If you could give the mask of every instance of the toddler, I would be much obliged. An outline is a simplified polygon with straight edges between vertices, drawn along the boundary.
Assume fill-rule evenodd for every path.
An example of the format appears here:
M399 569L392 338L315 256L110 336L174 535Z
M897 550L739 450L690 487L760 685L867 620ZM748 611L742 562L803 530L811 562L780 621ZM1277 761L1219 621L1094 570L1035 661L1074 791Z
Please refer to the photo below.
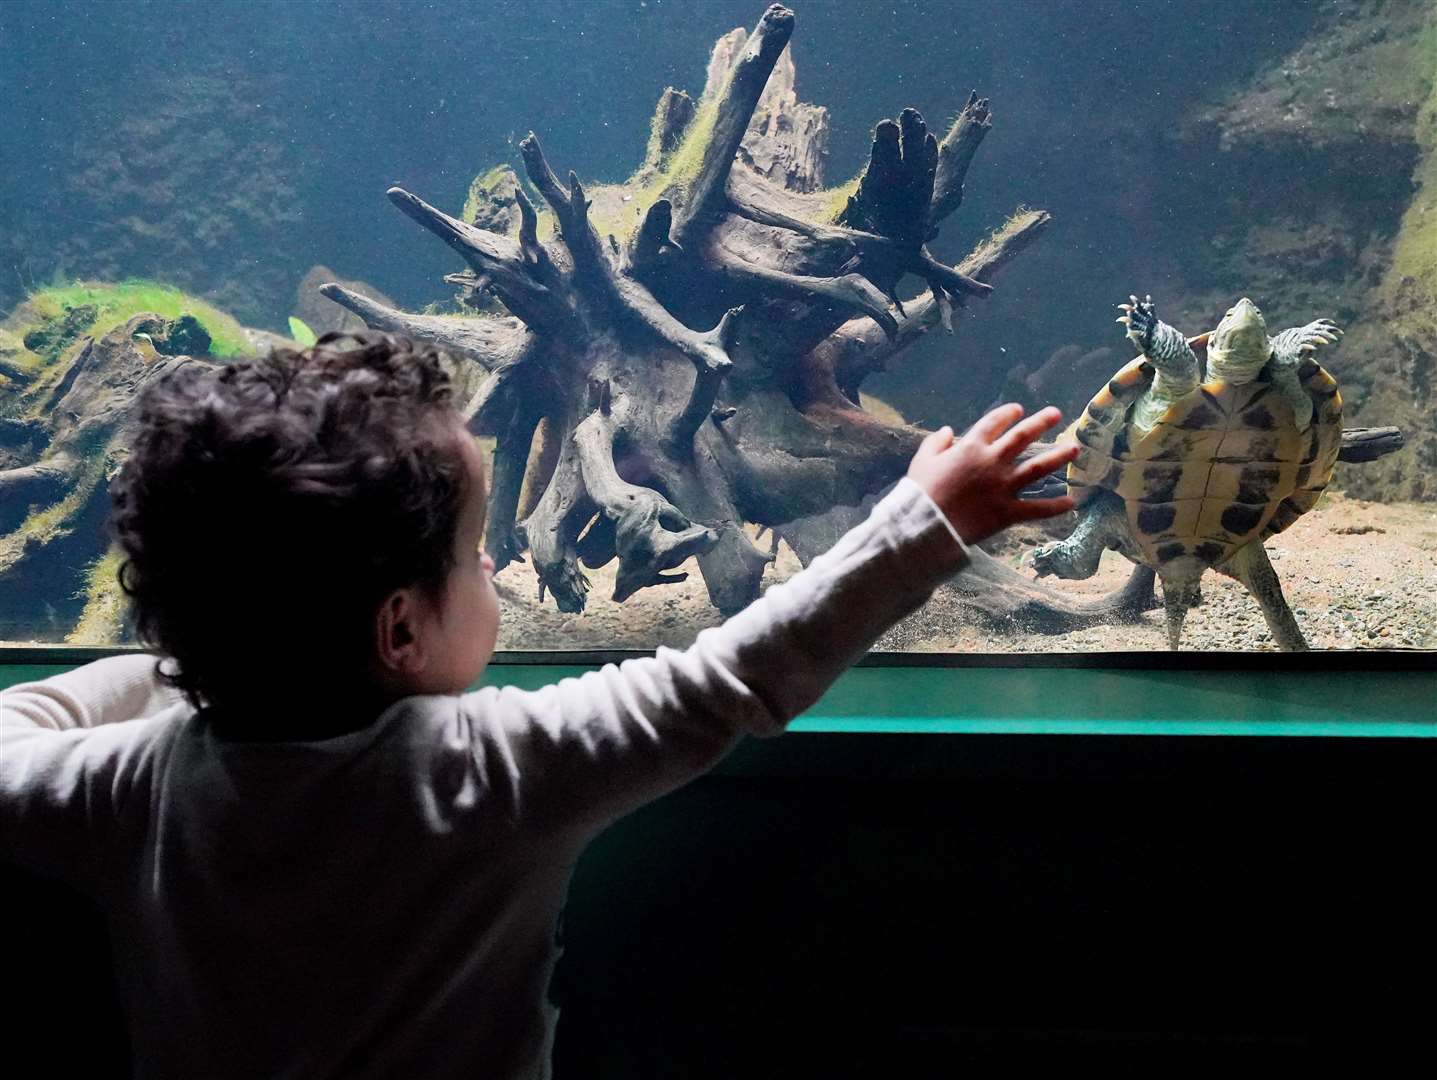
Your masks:
M547 1077L556 1015L545 994L557 956L554 932L573 866L587 842L611 821L708 770L745 734L776 735L884 632L966 563L965 547L1013 523L1068 510L1071 499L1019 500L1018 490L1073 458L1074 445L1019 459L1020 452L1060 419L1053 408L1025 420L1016 404L992 410L959 439L946 426L923 440L904 479L828 553L681 652L668 649L532 692L473 686L492 655L499 617L491 561L480 546L486 508L483 459L454 405L438 354L397 337L369 332L218 369L182 368L145 394L135 446L113 487L113 526L145 653L114 657L4 692L0 731L0 855L70 882L97 899L108 921L138 1076Z

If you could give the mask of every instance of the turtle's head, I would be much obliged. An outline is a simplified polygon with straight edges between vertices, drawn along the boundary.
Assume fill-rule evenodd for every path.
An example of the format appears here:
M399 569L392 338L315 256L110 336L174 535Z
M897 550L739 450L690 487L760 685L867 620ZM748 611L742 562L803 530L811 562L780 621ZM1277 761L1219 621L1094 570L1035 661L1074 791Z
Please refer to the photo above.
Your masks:
M1271 346L1262 313L1249 298L1244 297L1228 310L1210 337L1208 344L1209 366L1215 363L1221 367L1226 377L1240 382L1253 378L1266 362L1271 352Z

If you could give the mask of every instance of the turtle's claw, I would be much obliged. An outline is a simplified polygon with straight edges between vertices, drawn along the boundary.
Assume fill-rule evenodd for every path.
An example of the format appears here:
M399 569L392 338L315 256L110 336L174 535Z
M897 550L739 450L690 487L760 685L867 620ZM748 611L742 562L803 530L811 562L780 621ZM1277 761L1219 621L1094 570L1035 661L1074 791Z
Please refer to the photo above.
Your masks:
M1033 551L1031 564L1036 573L1036 577L1040 578L1055 574L1052 564L1053 554L1057 544L1040 546Z

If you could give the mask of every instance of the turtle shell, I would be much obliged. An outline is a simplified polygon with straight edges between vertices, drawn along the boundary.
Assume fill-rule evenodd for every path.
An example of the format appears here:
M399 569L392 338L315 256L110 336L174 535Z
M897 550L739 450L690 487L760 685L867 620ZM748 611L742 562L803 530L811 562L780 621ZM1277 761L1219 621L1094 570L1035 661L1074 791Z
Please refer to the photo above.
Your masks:
M1314 405L1313 420L1305 432L1298 431L1290 406L1273 388L1265 369L1255 381L1237 387L1221 380L1208 381L1170 407L1145 434L1128 423L1130 408L1153 381L1153 368L1140 357L1121 369L1092 400L1073 430L1081 450L1067 472L1070 491L1080 506L1100 490L1112 491L1123 499L1133 535L1148 561L1157 566L1190 556L1209 566L1220 564L1241 547L1285 529L1314 504L1331 477L1341 445L1341 401L1335 381L1316 361L1305 359L1297 376Z
M1336 381L1319 363L1309 357L1303 360L1298 371L1299 381L1313 402L1314 409L1311 424L1306 434L1309 438L1296 478L1296 490L1281 501L1262 533L1264 539L1286 529L1299 517L1313 507L1331 479L1341 449L1342 437L1342 402Z

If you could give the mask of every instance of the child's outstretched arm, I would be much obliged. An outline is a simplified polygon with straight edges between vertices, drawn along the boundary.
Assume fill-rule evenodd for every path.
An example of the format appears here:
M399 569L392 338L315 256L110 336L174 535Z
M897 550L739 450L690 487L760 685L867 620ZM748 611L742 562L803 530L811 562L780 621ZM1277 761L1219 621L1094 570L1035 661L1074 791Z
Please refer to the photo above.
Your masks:
M86 728L150 716L183 700L180 692L162 681L157 674L158 657L149 654L137 653L105 658L49 678L0 690L1 729L12 734L25 727L55 730Z
M488 788L510 804L510 815L546 830L571 831L577 839L708 769L744 734L775 734L811 704L896 621L922 605L940 582L967 563L966 547L1013 523L1059 513L1071 507L1072 499L1022 500L1017 492L1030 482L1072 460L1077 446L1058 447L1020 462L1019 453L1061 418L1050 408L1019 424L1022 408L1011 404L992 411L959 439L946 427L924 440L903 480L875 506L871 515L801 573L772 589L721 626L704 631L686 652L660 648L656 656L613 665L535 692L489 688L462 697L461 710L471 726Z
M138 773L147 767L148 751L133 750L124 722L155 716L183 701L181 694L157 676L158 657L139 653L102 659L54 677L0 690L0 859L19 861L88 888L96 871L95 840L113 827L115 810Z

